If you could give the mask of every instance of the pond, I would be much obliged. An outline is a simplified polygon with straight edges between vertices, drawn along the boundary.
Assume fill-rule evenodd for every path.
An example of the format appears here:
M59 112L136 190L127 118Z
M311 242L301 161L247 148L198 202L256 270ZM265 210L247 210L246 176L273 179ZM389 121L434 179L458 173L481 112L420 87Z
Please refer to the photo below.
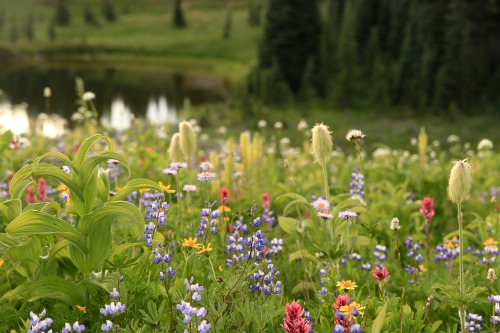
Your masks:
M132 70L108 66L106 67L81 67L67 68L45 67L24 67L0 70L0 88L4 93L4 99L0 107L0 119L5 128L10 123L17 126L15 131L23 132L30 127L26 118L35 119L41 112L57 115L66 122L67 127L72 127L71 116L77 111L75 85L75 77L81 77L85 83L85 90L93 92L96 96L94 102L104 124L117 129L124 129L133 117L141 117L151 124L160 125L178 122L178 113L187 98L192 105L225 101L232 95L233 87L228 79L206 75L185 74L181 72L152 69ZM48 111L44 93L45 86L51 89L50 105Z

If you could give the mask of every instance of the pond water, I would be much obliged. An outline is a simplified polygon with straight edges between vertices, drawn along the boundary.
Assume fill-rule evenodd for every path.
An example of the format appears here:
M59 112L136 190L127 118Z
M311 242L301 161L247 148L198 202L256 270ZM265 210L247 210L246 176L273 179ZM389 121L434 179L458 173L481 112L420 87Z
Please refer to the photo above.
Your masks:
M173 124L178 121L178 113L187 98L194 105L225 101L230 97L233 89L231 82L226 79L207 75L195 75L178 72L167 72L156 69L133 70L109 67L103 68L80 67L72 68L51 68L24 67L0 70L0 88L5 94L0 106L0 118L5 129L11 124L16 126L15 131L23 132L30 127L28 119L34 119L42 113L50 113L53 117L66 122L66 127L72 127L71 115L77 111L75 87L75 77L81 77L85 83L85 90L93 92L96 96L94 102L103 124L119 129L129 127L132 117L144 117L151 125ZM49 87L51 91L50 106L48 110L44 94L45 87Z

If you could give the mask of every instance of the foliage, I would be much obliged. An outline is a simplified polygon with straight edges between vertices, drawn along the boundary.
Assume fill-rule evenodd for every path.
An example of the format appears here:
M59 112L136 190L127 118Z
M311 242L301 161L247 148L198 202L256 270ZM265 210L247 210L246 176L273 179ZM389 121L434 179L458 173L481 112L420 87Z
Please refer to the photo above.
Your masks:
M380 146L371 156L359 147L337 148L327 167L330 197L326 207L320 196L324 191L321 169L309 154L307 125L293 135L304 140L299 146L273 139L277 132L242 133L238 138L215 137L210 143L197 144L196 160L205 155L210 163L173 164L171 170L164 152L167 141L147 149L152 140L169 141L153 137L154 132L124 133L115 139L99 134L90 135L73 152L74 136L63 138L64 153L44 150L59 141L41 138L31 148L9 149L9 134L3 137L1 166L15 166L16 171L0 204L0 225L5 231L0 237L0 271L2 330L24 331L32 324L28 321L30 310L39 315L45 307L55 329L78 320L89 332L98 331L109 318L113 327L124 332L196 331L199 325L211 325L210 331L278 332L283 322L285 305L296 299L304 309L316 332L330 332L340 323L338 297L347 297L360 314L349 317L352 324L359 323L363 332L447 332L457 321L456 305L466 304L467 312L483 315L482 329L494 329L488 322L494 303L487 300L487 295L495 295L497 281L486 281L488 267L497 270L499 227L497 178L500 156L490 148L464 150L453 138L442 146L430 145L424 149L425 159L419 159L416 147L407 152ZM456 231L455 210L446 197L449 160L469 155L473 168L474 185L470 197L464 204L466 263L466 297L460 300L456 282L458 263L453 254ZM420 207L423 196L433 198L434 212L428 237ZM100 314L111 297L127 307L111 317ZM385 266L390 277L379 281L373 271ZM392 217L399 217L401 228L396 232L389 227ZM187 301L201 317L186 315ZM346 280L357 284L355 289L341 289ZM86 132L84 122L76 129Z

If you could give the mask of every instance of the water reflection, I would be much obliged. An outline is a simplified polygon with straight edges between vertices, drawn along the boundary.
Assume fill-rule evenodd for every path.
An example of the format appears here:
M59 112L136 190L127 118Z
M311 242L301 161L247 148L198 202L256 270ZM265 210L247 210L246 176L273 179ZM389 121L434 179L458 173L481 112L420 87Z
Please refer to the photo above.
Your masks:
M31 132L30 131L30 119L28 115L27 104L25 103L17 105L12 105L7 102L2 102L0 105L0 129L3 133L7 131L11 131L15 135L19 135Z
M85 81L85 91L91 91L96 94L95 105L100 113L99 117L110 123L115 118L119 128L123 128L130 117L129 112L138 117L144 117L152 124L171 123L176 121L176 111L181 109L187 97L194 106L205 103L226 101L232 94L232 85L227 79L203 75L185 75L181 73L167 73L157 70L147 70L135 71L112 68L45 68L27 67L25 68L0 68L0 90L4 91L12 104L18 105L24 102L28 103L27 114L35 119L40 113L46 112L45 98L43 92L45 87L51 87L50 114L56 114L70 121L72 115L77 109L75 87L75 79L78 75ZM71 121L67 124L71 127Z

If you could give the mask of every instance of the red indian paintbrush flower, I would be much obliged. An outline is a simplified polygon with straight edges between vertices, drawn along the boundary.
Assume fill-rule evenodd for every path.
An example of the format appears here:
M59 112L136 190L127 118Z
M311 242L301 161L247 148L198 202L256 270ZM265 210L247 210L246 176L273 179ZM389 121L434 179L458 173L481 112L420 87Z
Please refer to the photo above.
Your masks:
M312 326L308 324L303 316L304 312L300 304L299 304L294 301L290 304L286 304L285 309L285 315L284 322L281 326L286 332L291 333L307 333L311 330Z
M376 266L374 270L372 272L372 276L377 280L381 282L386 282L390 277L390 275L385 266Z
M263 193L262 196L262 208L267 209L271 208L270 207L270 198L268 193Z
M224 205L228 205L230 201L229 198L229 196L230 192L228 188L222 187L220 190L221 204Z
M334 304L335 307L337 311L343 306L348 305L350 302L350 296L343 294L342 294L338 296Z
M423 215L426 221L426 223L429 223L432 218L435 214L434 207L433 209L434 201L432 198L428 197L424 197L422 201L422 205L420 209L420 211Z

